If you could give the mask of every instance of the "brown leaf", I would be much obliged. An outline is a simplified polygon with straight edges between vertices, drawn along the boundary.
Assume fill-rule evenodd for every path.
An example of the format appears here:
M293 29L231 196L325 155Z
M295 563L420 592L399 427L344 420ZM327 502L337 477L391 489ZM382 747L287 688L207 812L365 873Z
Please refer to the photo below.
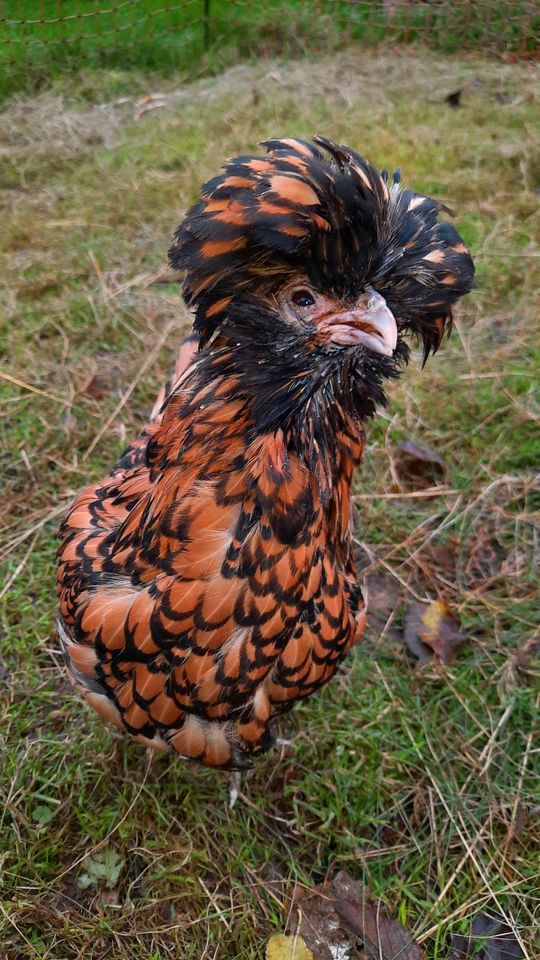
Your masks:
M448 578L455 576L456 568L456 558L455 545L451 542L443 544L438 544L428 543L429 554L432 564L440 570Z
M469 936L454 934L451 940L449 960L503 960L522 960L524 954L514 933L502 918L496 915L490 916L480 914L474 919Z
M388 917L380 902L375 902L369 898L369 891L360 884L354 881L344 872L340 872L335 878L333 886L337 896L334 902L337 914L354 934L363 944L367 957L379 960L422 960L424 954L407 929L396 921Z
M301 935L313 953L314 960L334 960L337 956L351 960L423 960L424 954L407 929L388 917L380 902L373 901L368 888L348 875L345 871L340 871L331 882L308 892L303 892L295 899L296 915L296 933Z
M455 91L449 94L445 97L445 101L453 108L458 109L461 105L461 96L463 92L463 88L460 88Z
M118 353L112 351L102 350L89 359L86 378L80 389L81 393L91 399L98 401L110 394L119 390L121 383L122 359Z
M361 955L349 933L343 930L335 909L331 890L325 884L310 891L299 891L294 901L292 927L294 932L302 937L313 954L314 960L333 960L337 957L345 957L349 960L360 960Z
M81 391L86 396L92 399L99 400L103 398L104 394L104 386L100 378L95 374L84 386Z
M367 639L371 637L380 641L401 645L402 641L402 632L401 627L395 615L402 605L402 592L399 582L391 575L383 572L370 575L366 577L362 586L365 586L364 595L367 601L369 611Z
M468 639L461 629L459 624L452 615L447 604L441 600L436 600L427 605L420 603L412 603L407 612L404 631L404 639L408 648L420 661L424 662L430 659L432 652L436 654L442 664L448 664L454 661L457 648Z
M422 663L429 661L432 657L433 653L429 646L420 639L420 635L423 629L422 616L426 608L424 604L417 602L413 602L409 607L406 614L403 637L406 645L410 652Z
M438 452L426 445L415 441L406 440L399 443L394 459L395 468L400 481L406 483L414 488L431 486L434 481L438 482L446 473L444 461Z
M369 889L363 885L360 881L355 880L345 871L339 871L333 879L332 886L335 896L339 899L354 901L361 903L370 895Z
M367 577L367 590L370 612L374 610L383 612L386 616L394 611L399 601L400 592L398 583L394 577L388 574L382 573Z

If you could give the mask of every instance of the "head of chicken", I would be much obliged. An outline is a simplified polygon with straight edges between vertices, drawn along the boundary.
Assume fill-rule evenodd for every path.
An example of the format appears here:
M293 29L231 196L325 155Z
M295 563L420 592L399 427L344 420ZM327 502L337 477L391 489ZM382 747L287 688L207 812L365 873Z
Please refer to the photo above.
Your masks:
M372 414L377 404L384 403L384 380L396 376L410 355L405 338L412 333L423 343L424 359L436 351L451 322L453 305L473 287L473 260L454 226L437 218L448 209L439 202L402 187L397 173L390 179L349 148L315 136L314 145L300 139L266 140L267 156L239 156L227 162L219 175L203 185L201 199L192 207L174 237L169 259L174 268L185 270L184 297L195 312L195 325L204 352L229 351L236 375L252 398L256 428L264 432L303 417L310 405L326 415L337 404L361 419Z

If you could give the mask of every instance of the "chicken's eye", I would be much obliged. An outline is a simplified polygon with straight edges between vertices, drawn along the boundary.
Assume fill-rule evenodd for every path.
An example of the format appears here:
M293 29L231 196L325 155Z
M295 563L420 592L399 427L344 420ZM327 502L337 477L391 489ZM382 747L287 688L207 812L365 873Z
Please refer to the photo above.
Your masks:
M310 291L302 288L294 291L291 295L291 300L294 305L302 308L306 308L314 305L315 299Z

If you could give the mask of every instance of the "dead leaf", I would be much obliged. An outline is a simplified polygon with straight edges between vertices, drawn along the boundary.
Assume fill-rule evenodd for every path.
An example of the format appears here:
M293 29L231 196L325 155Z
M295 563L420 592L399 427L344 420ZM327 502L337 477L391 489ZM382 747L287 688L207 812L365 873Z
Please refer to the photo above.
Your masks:
M433 651L420 639L420 635L423 629L422 617L426 607L423 603L415 602L408 607L406 615L403 635L405 643L410 652L422 663L430 660L433 655Z
M301 936L286 936L282 934L278 934L271 937L266 946L266 960L314 960L313 954L306 945Z
M361 905L344 900L336 903L336 910L338 914L359 940L363 942L367 956L376 960L394 960L398 958L402 960L422 960L424 955L420 948L413 939L409 931L396 921L390 919L381 908L380 903L365 902Z
M468 639L461 629L459 624L453 616L446 602L442 600L436 600L427 605L420 603L412 603L408 609L405 622L404 635L405 642L410 651L422 662L429 660L434 652L442 664L448 664L454 661L457 648Z
M406 440L398 443L397 452L394 458L394 464L396 472L400 481L416 489L420 487L430 487L434 481L438 482L446 473L444 461L438 452L426 445L415 441Z
M386 617L394 611L399 602L400 594L399 584L394 577L389 574L382 573L367 577L367 590L368 602L370 613L374 611L382 613Z
M463 88L460 88L455 91L447 95L445 98L446 103L451 107L455 109L459 108L461 105L461 96L463 92Z
M110 394L118 392L121 384L122 364L122 358L120 354L112 351L102 350L89 359L86 376L80 388L80 393L93 400L99 401Z
M429 553L432 563L444 573L447 578L455 576L456 568L456 559L455 544L451 541L445 544L433 544L431 541L428 545Z
M504 960L521 960L525 956L513 931L503 919L497 915L489 916L481 914L474 919L469 936L454 934L451 940L449 960Z
M295 900L296 914L296 932L301 934L313 954L314 960L392 960L423 960L424 954L407 929L388 917L381 903L373 901L368 888L348 875L345 871L340 871L331 882L313 890L301 893Z
M333 903L332 891L326 884L311 890L299 890L294 901L292 927L295 932L301 935L313 954L314 960L334 960L338 957L348 960L360 960L360 954L356 947L354 940L347 931L343 930Z
M389 918L380 902L371 899L367 888L352 879L342 870L334 879L333 887L337 896L334 902L336 911L345 924L362 943L368 957L373 960L422 960L424 953L406 928L398 922Z
M103 398L104 394L104 386L102 380L95 374L84 386L81 390L82 394L92 399L99 400Z
M377 642L383 640L400 645L402 641L402 630L395 616L402 604L402 591L399 583L394 577L386 573L375 573L366 578L364 595L367 601L369 612L367 637L377 637Z

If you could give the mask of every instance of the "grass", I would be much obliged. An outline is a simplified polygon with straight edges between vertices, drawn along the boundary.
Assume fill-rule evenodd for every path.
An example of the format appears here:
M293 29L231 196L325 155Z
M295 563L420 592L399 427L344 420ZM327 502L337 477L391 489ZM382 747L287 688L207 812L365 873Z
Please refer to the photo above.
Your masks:
M79 95L109 99L142 89L150 71L156 84L165 81L172 70L181 71L185 79L218 72L242 59L279 54L297 56L307 51L339 50L348 39L389 43L408 43L420 40L443 52L478 49L536 57L540 40L540 14L529 0L439 0L435 3L386 3L381 0L315 0L203 0L113 0L105 4L84 0L33 0L3 0L0 11L0 24L3 42L0 46L0 99L19 91L30 93L52 86L73 88L73 72L84 75L77 85Z
M1 723L0 938L8 960L219 958L242 960L263 956L265 940L291 920L294 893L342 867L367 883L392 913L413 929L429 960L447 960L451 932L468 930L475 914L490 907L508 916L530 960L538 937L538 671L527 653L538 639L538 511L540 506L537 379L538 373L540 140L535 122L540 96L537 75L522 66L414 52L380 55L353 47L334 58L236 67L221 77L178 88L171 77L161 98L104 106L86 104L75 86L67 103L52 91L8 105L2 116L3 146L1 245L5 252L1 372L20 382L0 378L2 451ZM477 259L479 285L458 316L453 337L423 371L416 360L392 392L390 408L370 426L368 452L358 483L360 566L372 593L371 623L365 640L332 684L292 714L282 728L293 744L264 759L244 784L245 800L228 812L226 780L219 774L159 758L150 764L145 752L110 733L73 695L60 667L54 628L54 528L74 491L103 473L144 418L188 321L175 286L149 286L146 278L164 265L169 235L203 179L229 154L248 151L269 135L320 131L355 146L380 165L401 166L407 182L442 198L458 210L458 222ZM470 638L452 667L416 666L403 647L402 623L411 598L445 596ZM397 444L408 437L436 447L447 464L447 480L433 496L417 497L395 486ZM462 109L448 108L443 96L463 85ZM141 92L152 94L152 74Z

